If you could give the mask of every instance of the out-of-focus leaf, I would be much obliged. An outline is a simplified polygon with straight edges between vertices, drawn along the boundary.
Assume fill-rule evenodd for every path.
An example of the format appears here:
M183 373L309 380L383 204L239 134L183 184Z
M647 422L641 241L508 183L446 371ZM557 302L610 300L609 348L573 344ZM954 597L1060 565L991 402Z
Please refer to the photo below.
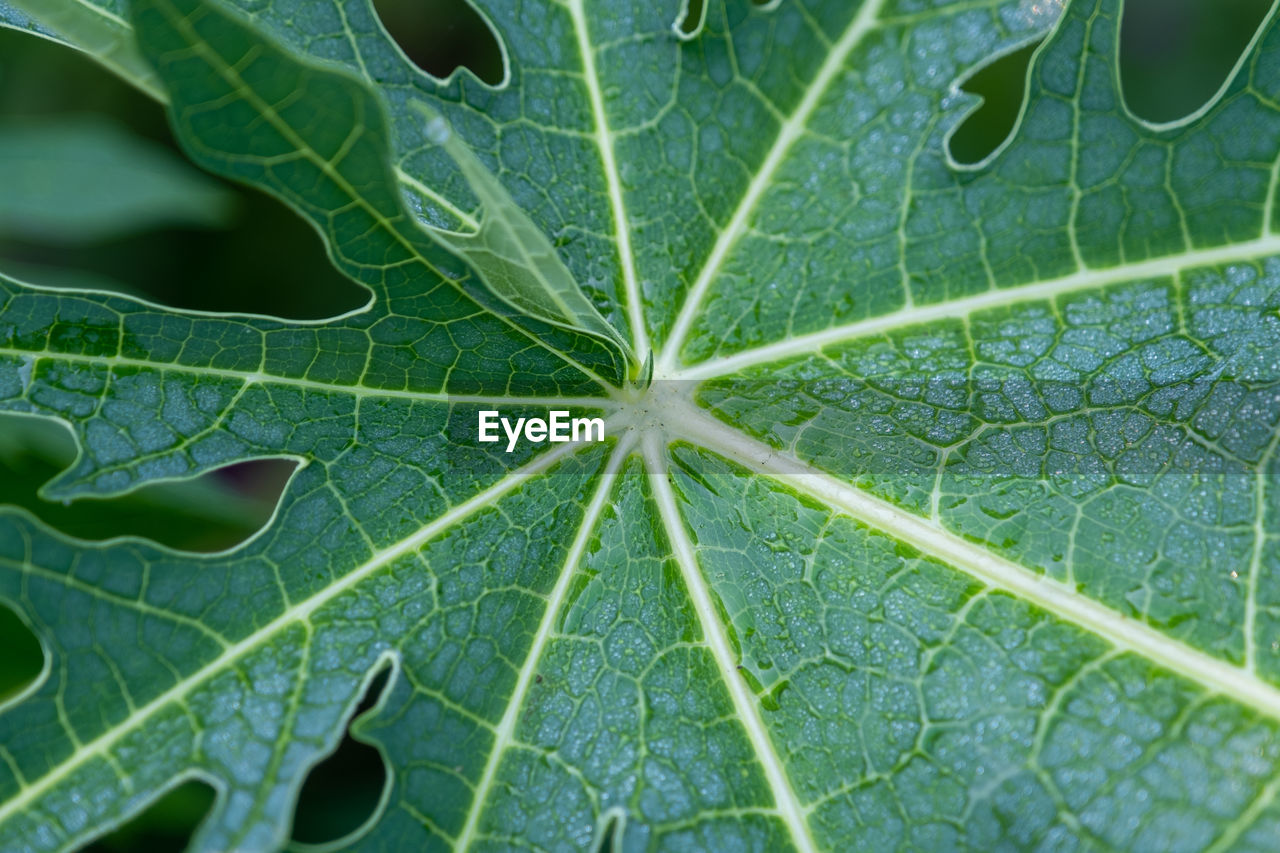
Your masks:
M47 242L70 244L96 241L160 225L212 227L226 224L233 210L233 196L228 190L158 145L132 135L102 119L86 116L0 125L0 228L0 234Z
M0 26L27 31L87 52L104 65L155 97L163 99L163 91L153 71L138 51L131 28L122 16L120 0L106 0L102 2L33 2L29 0L0 0Z
M4 258L0 260L0 272L9 277L26 283L48 288L107 291L133 295L140 295L133 286L92 270L32 263Z

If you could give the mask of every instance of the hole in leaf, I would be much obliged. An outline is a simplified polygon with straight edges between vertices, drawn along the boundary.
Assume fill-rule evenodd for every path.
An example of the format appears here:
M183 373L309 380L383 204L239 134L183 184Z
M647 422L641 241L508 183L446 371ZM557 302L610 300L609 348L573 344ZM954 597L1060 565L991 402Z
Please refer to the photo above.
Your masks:
M103 500L91 499L62 504L39 499L38 489L67 467L75 457L75 443L68 430L52 420L0 414L0 505L19 505L55 529L75 538L98 541L126 535L139 536L179 550L194 552L214 552L234 547L257 533L270 519L296 463L285 460L256 460L227 466L189 480L144 486L128 495Z
M292 839L303 844L325 844L343 839L360 829L375 813L389 780L385 763L377 749L352 737L350 727L335 752L312 768L301 790L296 808ZM387 685L392 670L388 665L374 676L351 719L355 720L377 704Z
M142 298L173 308L216 312L261 314L295 320L325 319L358 309L368 302L368 294L329 266L321 240L298 217L262 193L242 192L234 225L226 231L164 228L85 247L59 247L0 237L0 271L26 282L45 286L102 289ZM324 261L324 267L308 262L308 258Z
M150 853L177 853L186 849L194 833L211 809L216 795L212 786L197 780L187 780L164 794L134 818L112 832L95 840L82 849L83 853L131 853L144 850Z
M692 37L699 33L703 25L705 12L705 0L687 0L687 4L681 16L676 22L676 27L679 33L687 37Z
M1166 123L1186 117L1202 107L1218 92L1254 35L1271 5L1271 0L1125 0L1121 30L1120 80L1126 103L1134 115L1154 123Z
M44 665L44 652L37 637L26 623L8 605L0 604L0 648L5 652L0 657L0 702L10 699L25 690L39 677Z
M498 86L504 78L503 58L497 35L485 20L467 0L373 0L373 6L388 33L408 58L422 70L442 80L459 68L465 67L481 80L491 86Z
M606 813L605 823L598 836L598 840L593 853L619 853L622 849L622 839L625 823L625 816L620 809L613 809Z
M32 234L29 221L9 228L0 209L0 271L35 284L116 290L178 308L273 315L295 319L321 319L354 310L368 302L368 293L338 272L330 263L318 235L298 215L269 196L200 172L176 147L161 107L81 54L40 39L0 27L0 126L12 131L18 146L27 127L58 138L60 157L71 162L81 148L86 169L103 156L100 143L104 129L121 146L137 154L131 160L138 174L146 174L150 163L161 175L184 175L183 184L201 185L218 197L226 215L192 219L190 200L160 205L152 195L147 216L133 215L129 227L110 222L106 212L76 234L89 203L68 196L67 215L59 219L57 205L50 205L39 232ZM99 212L110 207L113 199L97 197ZM157 211L176 209L185 213L167 218ZM111 193L104 178L103 193Z
M952 158L958 163L972 165L982 161L998 148L1011 134L1017 121L1026 93L1026 76L1028 65L1040 41L1035 41L993 60L973 73L962 84L962 89L984 99L977 109L970 113L952 133L948 143Z

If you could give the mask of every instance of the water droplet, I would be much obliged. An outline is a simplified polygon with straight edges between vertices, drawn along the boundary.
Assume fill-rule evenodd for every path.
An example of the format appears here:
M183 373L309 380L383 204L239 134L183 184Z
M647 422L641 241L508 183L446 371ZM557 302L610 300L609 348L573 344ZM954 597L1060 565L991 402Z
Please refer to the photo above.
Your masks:
M426 134L429 141L436 145L444 145L449 139L451 134L451 130L445 120L440 116L435 116L428 121L426 125Z

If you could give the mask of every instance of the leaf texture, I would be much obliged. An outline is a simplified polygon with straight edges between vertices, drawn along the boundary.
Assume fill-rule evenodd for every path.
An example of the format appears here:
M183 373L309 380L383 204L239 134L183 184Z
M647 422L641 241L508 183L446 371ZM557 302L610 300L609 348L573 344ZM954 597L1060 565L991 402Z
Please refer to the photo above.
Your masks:
M683 2L481 2L503 45L507 79L491 88L463 70L442 81L417 71L387 38L367 1L96 0L21 4L37 25L0 4L0 21L64 39L166 101L178 141L206 169L275 193L316 226L338 268L371 291L365 308L321 323L177 311L121 296L0 282L0 410L62 420L73 429L82 453L44 492L57 499L100 497L258 457L299 461L271 525L236 550L211 556L175 552L141 540L75 543L17 510L0 511L0 593L41 637L49 661L41 680L0 714L0 849L65 850L103 833L185 778L209 780L219 797L191 843L196 850L271 850L285 845L300 781L339 741L366 686L389 671L385 693L351 728L385 757L390 785L374 819L338 847L356 850L675 850L1273 850L1280 835L1280 497L1280 243L1273 218L1280 164L1280 35L1269 17L1216 98L1187 120L1155 127L1128 113L1117 82L1121 1L917 0L706 2L695 33ZM1038 38L1022 115L1007 145L973 168L949 160L946 138L975 104L956 84L988 59ZM578 294L567 314L520 303L471 255L432 235L476 233L496 213L517 224ZM608 442L501 446L475 440L479 410L538 417L557 407L605 419ZM449 126L458 157L431 140L417 103ZM108 43L138 51L147 71L114 61Z

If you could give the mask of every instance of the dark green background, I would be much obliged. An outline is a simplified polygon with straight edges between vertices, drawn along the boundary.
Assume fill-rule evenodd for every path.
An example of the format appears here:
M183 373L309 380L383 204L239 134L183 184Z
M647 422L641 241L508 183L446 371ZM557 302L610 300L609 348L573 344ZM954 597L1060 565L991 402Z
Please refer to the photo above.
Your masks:
M302 319L328 317L361 305L365 295L330 268L317 236L285 207L259 193L231 186L235 199L231 220L221 228L163 226L95 242L36 241L0 231L0 269L18 269L37 282L55 284L69 272L90 273L131 292L174 306L206 310L263 313ZM184 550L209 551L235 546L266 523L292 466L283 462L237 465L188 484L149 487L127 497L62 506L40 501L36 489L70 461L75 449L66 431L45 421L0 417L0 504L20 505L69 535L97 541L124 534L141 535ZM1270 6L1270 0L1128 0L1123 25L1122 80L1128 104L1137 115L1154 122L1174 120L1196 110L1218 89ZM88 113L108 118L141 137L174 149L162 108L83 57L39 39L0 28L0 131L54 125ZM463 63L488 82L497 82L501 72L499 49L484 21L462 0L375 0L380 16L411 59L432 73L444 76ZM314 771L304 787L294 837L320 843L357 828L375 806L385 777L376 751L348 739L334 756ZM1021 101L1026 66L1035 43L976 70L964 87L987 98L955 134L952 153L963 162L978 162L1009 134ZM190 782L90 849L158 851L181 848L212 800L211 788ZM14 695L38 677L43 655L34 636L7 607L0 606L0 698Z

